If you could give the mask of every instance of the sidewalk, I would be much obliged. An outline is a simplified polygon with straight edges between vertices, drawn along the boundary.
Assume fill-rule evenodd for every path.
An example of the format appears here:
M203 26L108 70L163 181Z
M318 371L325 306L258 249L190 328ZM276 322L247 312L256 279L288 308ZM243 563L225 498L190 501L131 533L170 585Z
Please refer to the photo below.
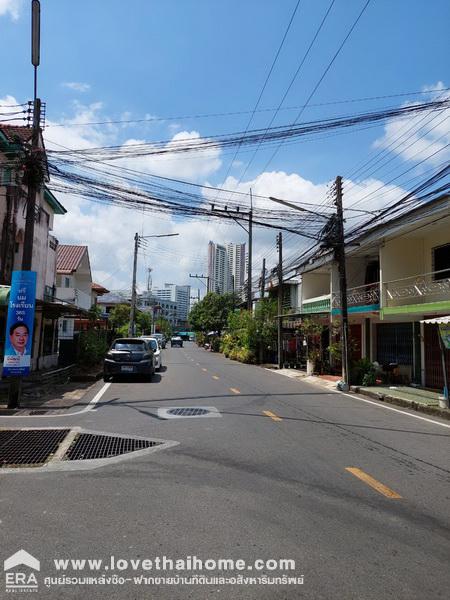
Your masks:
M88 373L82 378L86 381L79 381L79 375L75 373L73 379L68 381L59 383L51 382L38 382L24 386L20 409L7 409L8 390L7 386L2 386L0 393L0 416L6 416L13 415L22 416L38 414L44 411L50 411L55 414L71 408L80 403L85 395L98 379L98 375Z
M372 399L388 403L450 420L450 409L441 408L439 405L439 398L443 398L441 393L413 387L397 385L398 386L379 385L370 387L352 386L349 391L369 397ZM280 369L276 368L272 365L263 365L265 368L281 375L318 385L331 389L336 390L336 384L342 377L329 375L311 376L306 375L306 372L294 369Z

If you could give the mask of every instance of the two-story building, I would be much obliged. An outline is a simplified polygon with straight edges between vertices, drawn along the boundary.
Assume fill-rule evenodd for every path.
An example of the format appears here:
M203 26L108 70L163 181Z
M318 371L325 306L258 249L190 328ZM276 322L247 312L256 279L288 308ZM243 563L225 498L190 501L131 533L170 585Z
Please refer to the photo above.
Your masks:
M67 303L80 309L80 314L86 313L94 303L97 296L93 290L93 284L88 250L88 246L59 244L57 252L56 277L56 296L59 301ZM73 340L75 329L75 317L67 315L60 319L59 328L59 339Z
M446 195L425 203L398 217L374 226L361 235L356 237L346 246L347 296L350 334L357 349L355 358L366 357L381 364L398 363L401 375L407 380L431 388L443 388L443 373L436 326L422 323L426 319L450 314L450 197ZM301 316L312 315L330 324L341 315L338 271L331 250L320 254L297 268L302 281L299 285L297 314ZM447 369L450 377L450 351L446 350Z

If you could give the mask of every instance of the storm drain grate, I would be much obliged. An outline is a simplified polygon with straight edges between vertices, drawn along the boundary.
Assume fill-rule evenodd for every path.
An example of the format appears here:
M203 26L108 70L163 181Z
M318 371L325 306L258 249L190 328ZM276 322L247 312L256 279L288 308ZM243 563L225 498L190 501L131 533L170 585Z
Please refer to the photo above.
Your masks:
M61 443L71 429L54 429L52 430L6 430L0 431L0 467L6 467L32 465L40 465L46 462L49 457L55 453Z
M76 438L66 453L64 459L73 461L78 460L98 459L112 457L156 446L162 443L150 440L137 439L86 433L80 433Z
M181 416L199 416L204 415L209 413L209 410L201 408L194 408L189 407L185 408L177 408L169 409L167 412L172 415Z

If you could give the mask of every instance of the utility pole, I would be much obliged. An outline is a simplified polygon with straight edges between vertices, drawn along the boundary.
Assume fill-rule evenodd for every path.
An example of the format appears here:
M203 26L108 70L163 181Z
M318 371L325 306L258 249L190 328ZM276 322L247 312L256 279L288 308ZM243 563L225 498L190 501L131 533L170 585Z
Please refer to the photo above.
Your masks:
M278 367L281 369L283 365L282 332L282 310L283 288L282 258L282 233L280 232L277 237L278 259L278 309L277 332L278 358Z
M178 236L178 233L166 234L161 234L145 236L140 236L137 232L134 237L134 249L133 268L132 291L130 315L130 320L128 334L131 338L135 335L136 325L136 307L137 299L136 288L137 266L137 260L138 250L141 244L145 244L147 239L152 238L156 238Z
M266 261L264 257L263 259L263 263L261 275L260 294L261 299L265 300L264 299L265 291L265 280L266 266L265 268Z
M136 306L136 286L137 264L137 259L139 244L139 234L135 232L134 241L134 250L133 267L132 286L131 301L130 320L128 333L131 338L135 335L135 328Z
M31 271L34 240L34 230L36 206L36 195L41 186L43 179L43 166L39 142L41 111L41 101L37 96L37 69L40 63L40 0L32 0L32 28L31 51L31 62L34 68L33 120L31 148L26 160L24 182L27 187L27 204L22 261L22 271ZM10 378L8 393L8 408L12 409L20 407L22 389L22 379L19 375Z
M209 276L194 274L189 274L189 277L201 281L206 288L206 292L210 291L209 290ZM198 287L198 299L200 302L200 290ZM205 282L204 280L206 280L206 284Z
M39 146L40 123L41 113L41 101L37 96L37 69L40 63L40 4L39 0L32 0L32 22L31 61L34 68L34 92L32 138L31 150L26 163L25 180L27 187L27 206L22 263L22 270L31 270L33 249L36 206L36 197L42 183L43 175L43 167L41 153Z
M342 356L342 378L347 391L349 387L349 346L348 323L347 288L345 253L345 245L344 224L342 200L343 193L342 186L342 177L337 175L335 183L336 199L335 201L337 222L336 220L335 244L335 258L338 265L341 314L341 334Z
M250 210L248 214L249 221L248 230L248 246L249 244L248 253L248 301L247 299L248 310L251 311L253 306L252 299L252 232L253 210L252 191L250 187Z

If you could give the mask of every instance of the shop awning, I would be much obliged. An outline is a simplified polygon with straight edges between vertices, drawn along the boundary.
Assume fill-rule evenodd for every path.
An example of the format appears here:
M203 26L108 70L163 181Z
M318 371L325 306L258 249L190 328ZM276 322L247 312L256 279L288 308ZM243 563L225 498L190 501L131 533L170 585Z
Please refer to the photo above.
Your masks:
M421 320L420 322L422 323L429 324L450 324L450 315L448 316L443 316L430 319Z

